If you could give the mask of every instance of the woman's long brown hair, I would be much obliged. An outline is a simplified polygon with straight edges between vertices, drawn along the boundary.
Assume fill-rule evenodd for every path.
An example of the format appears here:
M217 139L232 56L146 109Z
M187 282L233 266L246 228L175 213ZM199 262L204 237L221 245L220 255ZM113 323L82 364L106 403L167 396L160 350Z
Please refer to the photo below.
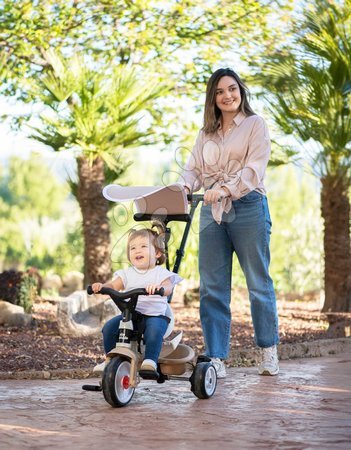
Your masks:
M221 111L216 105L216 92L219 80L224 76L232 77L237 83L239 87L241 96L241 101L240 108L241 112L247 116L255 115L255 113L252 109L249 103L248 98L249 93L248 89L237 74L231 68L223 68L215 71L211 76L207 84L205 105L204 112L204 124L202 130L207 134L214 133L218 127L219 123L219 119L221 116Z

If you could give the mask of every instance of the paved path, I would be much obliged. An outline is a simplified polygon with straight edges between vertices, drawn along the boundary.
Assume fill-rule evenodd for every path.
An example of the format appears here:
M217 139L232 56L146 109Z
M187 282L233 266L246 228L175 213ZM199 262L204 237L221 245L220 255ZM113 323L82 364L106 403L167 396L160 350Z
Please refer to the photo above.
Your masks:
M286 450L329 449L351 449L351 352L329 357L284 361L281 364L281 374L277 377L258 377L254 368L230 369L227 379L220 380L214 397L208 400L198 400L190 391L190 382L170 381L162 385L143 381L137 389L132 401L127 407L114 409L105 402L101 393L81 391L81 380L10 380L0 381L0 449L58 449L62 450L113 449L139 450L144 449L182 450L195 449L207 450L244 449L282 449Z

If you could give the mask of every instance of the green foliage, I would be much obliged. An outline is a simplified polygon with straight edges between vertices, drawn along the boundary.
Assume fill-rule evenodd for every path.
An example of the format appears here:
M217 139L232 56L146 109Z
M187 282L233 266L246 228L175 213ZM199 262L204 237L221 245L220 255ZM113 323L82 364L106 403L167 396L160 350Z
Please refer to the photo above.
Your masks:
M288 40L285 46L274 52L268 52L262 56L261 71L256 73L256 79L264 86L269 86L266 92L267 105L275 121L283 132L294 136L304 143L316 142L314 148L306 146L304 149L312 171L319 177L330 176L337 176L351 181L351 69L351 0L346 0L342 2L326 0L310 3L304 9L302 17L292 22L293 39Z
M15 270L8 270L0 273L0 298L13 304L23 307L25 312L27 313L31 311L34 300L35 301L38 291L38 286L40 278L39 274L35 271L28 270L27 272L23 272Z
M48 107L41 115L41 125L33 128L35 132L32 137L58 151L64 149L77 149L77 156L82 153L91 163L96 157L101 157L109 169L121 174L130 163L120 158L122 150L128 147L152 144L154 140L150 120L147 120L147 114L151 109L155 99L166 94L168 87L155 75L145 73L141 80L134 67L107 66L92 70L80 55L75 55L70 59L59 57L52 49L47 51L52 70L41 77L35 89L35 96L43 101Z
M283 144L279 143L277 140L271 139L271 156L267 167L276 167L288 164L289 163L293 163L297 162L300 158L299 151L291 145Z
M19 289L17 303L18 305L23 307L25 312L28 313L31 311L32 307L37 295L37 283L35 278L29 275L24 274L22 278L21 283Z
M317 290L321 288L323 276L323 228L320 213L320 203L316 184L312 177L291 166L269 170L267 178L268 197L272 221L271 254L271 274L277 290L287 292L294 292L300 294L307 291Z
M11 158L7 171L3 170L0 176L0 225L1 229L0 240L0 259L6 267L33 265L43 270L50 262L50 254L55 250L51 238L44 232L62 213L62 206L68 192L67 187L57 180L38 156L33 155L27 160L15 157Z
M28 161L18 157L12 157L10 160L8 170L0 179L0 197L11 207L16 207L16 217L29 218L39 218L39 220L45 216L55 218L59 217L61 205L68 192L67 187L62 185L53 177L48 175L48 170L47 165L43 164L39 156L32 153Z
M76 226L76 228L67 231L64 241L59 244L52 256L50 264L46 264L46 268L61 276L68 272L73 270L83 272L84 263L83 258L83 239L81 226Z
M105 0L99 3L92 0L73 1L61 0L43 0L36 2L5 0L0 4L0 53L6 56L6 66L12 68L4 74L5 82L2 87L3 92L19 95L24 99L30 99L28 88L39 73L47 70L49 63L46 52L50 47L69 55L80 50L87 54L92 62L99 64L111 59L116 64L127 65L131 63L150 68L157 64L160 68L159 72L168 77L170 73L176 76L181 87L203 85L214 64L218 64L218 51L223 55L228 50L241 48L252 58L258 46L264 42L278 42L283 30L271 26L272 21L287 20L284 14L291 1L280 1L260 2L256 0L216 0L209 2L190 0L183 2L172 0L167 2L148 0L139 1L119 0Z
M16 219L20 213L19 209L15 206L11 206L0 197L0 227L1 231L0 236L0 258L7 261L11 264L21 260L23 253L23 249L25 248L24 239L19 225L16 221Z

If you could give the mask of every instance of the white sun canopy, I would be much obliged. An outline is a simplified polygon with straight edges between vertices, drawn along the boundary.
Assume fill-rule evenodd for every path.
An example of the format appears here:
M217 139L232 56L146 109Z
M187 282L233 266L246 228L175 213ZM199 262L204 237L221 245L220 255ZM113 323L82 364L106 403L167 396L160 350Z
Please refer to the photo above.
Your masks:
M103 189L103 195L107 200L115 202L121 202L134 201L137 213L156 215L182 215L188 213L188 204L187 195L183 185L177 183L165 186L128 186L126 187L114 184L108 185Z

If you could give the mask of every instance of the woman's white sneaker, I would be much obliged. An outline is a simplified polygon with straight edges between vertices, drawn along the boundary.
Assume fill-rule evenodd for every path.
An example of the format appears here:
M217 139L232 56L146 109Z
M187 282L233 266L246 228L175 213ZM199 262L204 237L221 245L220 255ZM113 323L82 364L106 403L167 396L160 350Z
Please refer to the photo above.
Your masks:
M275 344L274 346L266 348L260 348L260 360L258 364L258 373L261 375L268 375L273 376L279 374L279 364L278 359L277 348Z
M218 380L219 379L222 379L226 377L226 368L224 362L219 358L211 358L211 361L216 371Z

